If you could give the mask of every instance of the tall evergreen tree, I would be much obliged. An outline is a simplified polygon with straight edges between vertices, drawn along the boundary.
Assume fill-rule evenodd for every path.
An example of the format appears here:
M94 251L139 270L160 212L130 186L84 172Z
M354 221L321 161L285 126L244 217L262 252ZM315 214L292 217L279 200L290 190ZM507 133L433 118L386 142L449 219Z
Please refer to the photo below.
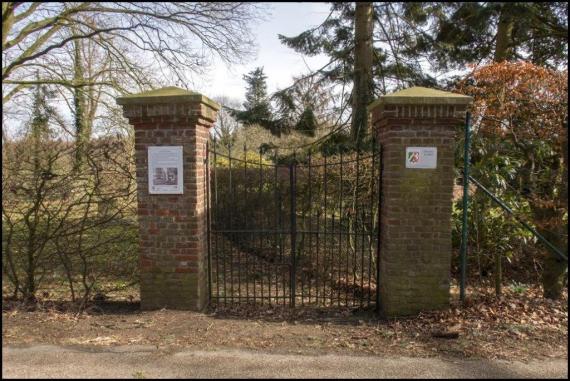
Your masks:
M477 63L484 60L498 61L520 59L529 60L535 64L546 66L557 66L566 62L568 57L568 2L454 2L444 3L425 2L421 3L403 3L402 17L415 29L422 31L410 42L408 54L427 54L439 70L446 70L450 68L462 68L468 63Z
M308 105L303 111L297 122L295 126L295 130L307 136L314 137L317 127L317 120L314 113L313 109Z
M243 77L247 84L246 99L243 104L244 110L238 110L226 107L234 118L245 126L256 124L268 130L277 137L295 130L308 136L314 136L319 124L315 111L322 109L323 96L322 89L306 81L299 79L295 88L290 88L278 91L270 96L267 93L266 76L263 72L263 68L257 68Z
M465 68L467 64L493 60L527 59L536 64L550 66L565 65L567 60L568 18L568 4L564 2L525 2L507 3L453 2L449 3L435 2L380 2L373 4L373 51L372 62L373 98L400 88L412 86L438 87L438 81L423 69L429 66L436 72ZM363 94L362 89L348 94L351 87L358 88L355 31L356 8L355 3L331 3L331 12L322 24L291 37L278 35L282 43L300 53L309 56L324 54L330 58L329 63L312 74L318 83L339 85L346 93L344 104L339 111L353 109L352 114L357 117L355 94ZM352 132L356 131L353 117Z
M312 74L318 83L339 85L346 91L345 104L340 106L339 113L352 108L353 119L352 128L354 142L358 131L362 132L359 136L359 140L365 138L366 127L361 131L363 121L362 116L363 105L373 98L398 88L414 85L432 86L437 82L423 71L417 56L404 54L405 48L409 41L405 38L410 29L404 24L408 21L398 16L402 10L401 3L376 3L371 6L365 4L357 5L361 10L359 20L360 27L354 24L357 18L355 3L332 3L330 13L323 23L296 36L290 37L278 35L282 43L300 53L309 56L324 54L330 58L329 63ZM372 47L371 57L366 56L366 51L370 49L368 43ZM371 72L367 69L360 71L371 64ZM356 35L358 30L362 32L362 37ZM351 87L355 87L354 91L349 92ZM368 39L372 32L372 41ZM362 42L357 48L357 41ZM371 82L366 78L371 75ZM366 89L371 83L371 89Z
M245 109L244 111L239 111L234 113L237 119L245 125L258 124L265 128L272 129L272 116L269 99L267 93L266 75L263 72L263 67L259 67L242 77L247 83L246 99L243 105Z
M360 2L356 4L355 19L355 41L354 64L354 77L352 95L352 105L351 136L353 141L359 144L362 139L368 132L368 123L367 106L373 99L372 61L373 53L372 47L373 27L373 9L372 2Z

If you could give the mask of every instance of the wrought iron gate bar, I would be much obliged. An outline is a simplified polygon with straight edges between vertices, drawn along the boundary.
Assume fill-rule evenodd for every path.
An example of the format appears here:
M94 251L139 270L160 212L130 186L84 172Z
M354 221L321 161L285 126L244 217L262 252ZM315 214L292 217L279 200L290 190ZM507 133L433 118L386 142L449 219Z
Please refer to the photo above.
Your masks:
M342 198L343 192L342 188L343 182L343 155L341 151L340 156L340 162L339 185L339 190L338 194L339 198L339 210L342 210ZM342 255L339 256L338 276L339 284L341 280ZM337 303L340 308L341 302L341 291L340 287L337 287ZM341 253L342 241L342 234L341 229L338 230L339 236L338 240L339 242L339 253ZM339 218L339 225L342 221L342 214ZM347 239L348 241L348 236Z
M369 264L368 268L369 274L372 272L372 247L371 243L368 245L369 249ZM368 304L372 303L371 302L371 278L369 275L368 279ZM373 155L371 161L372 159L372 167L371 165L372 173L372 178L375 178L375 173L376 169L375 162L375 155ZM372 203L376 199L374 198L375 182L371 182L371 195L370 199ZM370 226L374 226L374 213L370 213ZM373 144L374 150L377 151L376 142L374 139Z
M312 160L312 156L311 152L309 152L308 159L308 182L311 183L311 171L312 167L311 164ZM309 195L308 200L309 208L312 204L313 198L312 190L312 187L309 187ZM313 214L309 212L309 226L312 227L313 225ZM309 247L312 248L313 236L313 234L309 234ZM311 303L311 287L309 287L308 290L308 303ZM302 296L302 300L304 304L304 299Z
M247 147L245 143L244 144L244 180L247 176ZM246 300L249 300L249 283L245 281L246 289ZM250 264L249 261L249 256L246 256L245 261L246 272L248 268L249 269ZM240 278L241 280L241 276L240 274ZM240 296L241 298L241 294L240 292Z
M208 284L208 301L210 304L211 300L212 291L211 288L212 282L211 275L212 271L211 260L211 223L210 188L209 183L210 185L209 154L209 140L206 144L206 158L205 162L206 176L206 184L205 189L207 208L207 249L208 253L207 260L208 270L207 268Z
M324 217L323 226L324 233L326 236L327 228L327 158L325 155L324 160L324 174L323 178L324 194L324 214L323 212ZM326 271L327 248L326 245L323 249L323 255L322 262L324 270ZM323 304L327 303L326 302L326 296L324 290L326 280L322 278L323 292ZM317 282L317 289L319 288L319 284ZM321 278L319 276L317 279Z
M290 274L291 306L295 308L296 272L297 244L296 240L297 236L296 225L297 227L296 218L296 168L294 164L291 164L290 169L290 181L291 187L290 198L291 196L290 206L291 210L290 214L291 222L290 220L291 238L291 269Z

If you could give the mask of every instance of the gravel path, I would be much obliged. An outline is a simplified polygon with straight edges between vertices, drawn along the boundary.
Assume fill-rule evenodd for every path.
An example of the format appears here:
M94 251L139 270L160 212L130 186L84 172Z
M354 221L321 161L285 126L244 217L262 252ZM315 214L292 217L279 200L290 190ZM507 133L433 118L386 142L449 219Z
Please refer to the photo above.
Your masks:
M328 355L309 356L274 354L241 350L192 351L166 352L151 346L81 347L67 347L47 345L36 345L27 347L5 346L2 350L2 378L9 378L568 378L568 364L566 359L556 359L528 362L489 360L452 360L428 358Z

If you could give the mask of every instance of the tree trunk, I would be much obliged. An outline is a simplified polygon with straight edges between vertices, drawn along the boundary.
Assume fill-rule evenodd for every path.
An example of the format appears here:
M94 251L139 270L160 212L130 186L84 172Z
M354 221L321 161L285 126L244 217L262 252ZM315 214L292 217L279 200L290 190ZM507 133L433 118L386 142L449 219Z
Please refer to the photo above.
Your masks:
M563 162L562 160L563 168L563 190L560 196L562 199L565 210L568 216L568 121L566 117L565 124L563 129L564 131L562 144L563 156ZM566 234L566 241L564 247L566 250L566 254L568 257L568 222L564 228L563 226L564 231ZM568 280L568 276L567 267L568 263L566 261L566 273L564 277L564 286L566 285Z
M563 158L562 162L563 168L563 190L561 196L566 212L568 211L568 121L566 120L563 130L564 132L562 140L562 144Z
M554 200L554 205L546 207L541 205L530 204L535 220L542 222L538 224L537 229L542 236L552 244L567 255L568 254L567 243L567 226L562 225L563 215L567 208L567 198L562 199L566 186L565 154L563 151L562 157L551 165L551 169L556 172L560 170L563 178L561 182L559 177L556 182L560 181L562 189ZM564 277L569 263L548 250L547 251L544 262L544 266L542 276L542 281L544 297L552 299L560 299L564 283ZM557 223L552 223L552 221L557 221Z
M354 142L358 145L367 133L368 129L368 119L367 106L371 102L373 92L372 69L372 57L373 7L371 2L359 3L356 3L355 24L354 77L352 95L352 112L351 135Z
M499 62L510 59L511 54L512 34L514 23L513 19L505 5L502 6L502 7L497 30L495 50L494 61Z
M568 263L554 254L548 252L545 257L542 278L544 297L551 299L558 299L561 297L564 286L564 276L567 270ZM555 232L539 229L539 232L550 242L555 246L564 251L567 255L568 251L566 247L567 242L562 235L566 233L560 229Z
M8 35L14 23L14 11L15 3L6 2L2 2L2 42L3 50L8 37Z
M542 281L544 292L544 297L552 299L560 299L565 281L565 274L567 273L568 263L562 259L549 252L545 258ZM564 135L562 139L562 158L561 163L562 167L562 191L560 194L561 204L567 213L568 209L568 132L567 121L564 130ZM549 241L568 255L567 226L559 226L555 231L547 230L541 230L540 232ZM562 221L561 216L557 216L558 220Z
M495 267L494 275L495 285L495 292L497 297L501 296L502 292L502 261L501 263L502 257L502 253L498 252L497 251L494 255Z
M82 86L84 79L84 75L82 55L82 45L81 40L74 40L74 77L73 82L76 87L74 89L75 126L76 140L76 169L80 169L85 161L86 147L90 137L90 131L88 131L86 120L87 106L86 108L85 90Z

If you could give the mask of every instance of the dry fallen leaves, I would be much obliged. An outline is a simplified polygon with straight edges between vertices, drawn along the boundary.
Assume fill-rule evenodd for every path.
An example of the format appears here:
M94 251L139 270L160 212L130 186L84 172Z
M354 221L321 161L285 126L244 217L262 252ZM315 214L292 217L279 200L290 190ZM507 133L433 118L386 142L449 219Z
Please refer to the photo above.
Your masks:
M204 314L176 311L133 312L129 314L107 314L103 313L85 314L77 321L67 319L72 313L44 311L5 310L3 335L10 343L25 342L37 342L70 343L86 345L153 344L160 346L210 347L273 348L280 351L309 350L316 352L338 351L415 356L476 356L488 358L524 358L552 354L566 356L568 309L566 292L562 301L543 300L539 288L530 288L523 293L515 293L506 288L503 298L495 298L492 289L470 293L471 303L464 307L454 303L448 310L422 313L417 317L404 319L378 320L372 310L367 314L355 313L349 309L324 312L305 308L300 316L299 310L276 307L234 306ZM447 340L432 337L434 330L457 333L457 338Z

